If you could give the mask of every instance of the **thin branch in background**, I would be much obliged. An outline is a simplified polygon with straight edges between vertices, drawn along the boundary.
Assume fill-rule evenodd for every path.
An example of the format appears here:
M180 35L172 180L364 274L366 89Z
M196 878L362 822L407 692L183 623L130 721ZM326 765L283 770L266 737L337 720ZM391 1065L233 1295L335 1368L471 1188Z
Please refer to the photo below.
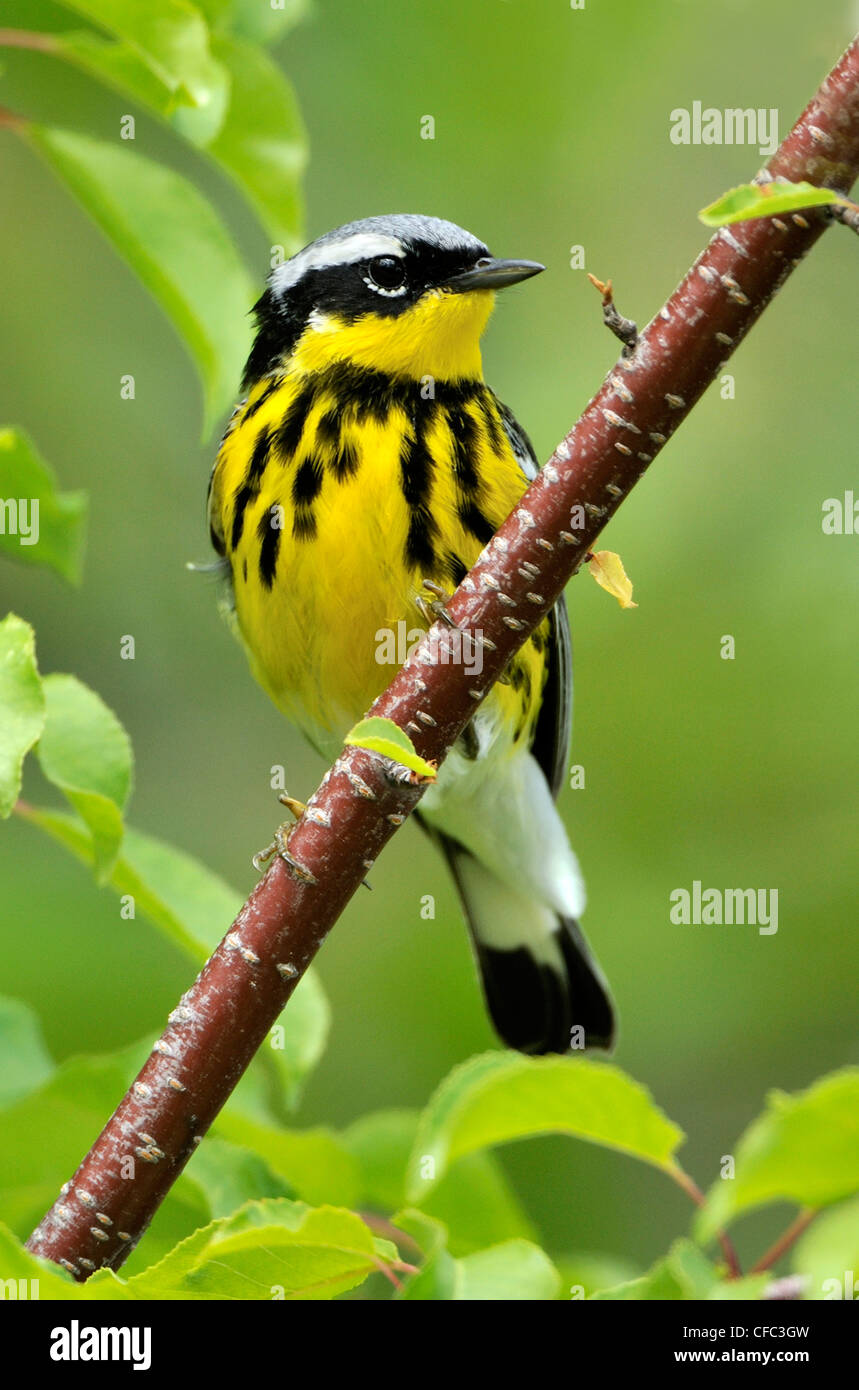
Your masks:
M0 47L17 48L34 51L53 53L57 52L58 46L53 34L9 28L0 28Z
M588 279L602 296L603 318L606 326L623 344L624 356L631 356L638 342L638 331L636 323L620 314L614 302L612 283L610 279L604 283L588 272Z
M800 1212L791 1224L752 1268L751 1273L755 1274L764 1272L773 1267L794 1244L799 1237L803 1233L818 1214L817 1209L808 1209Z
M676 1164L671 1169L667 1170L677 1184L691 1199L698 1209L703 1209L706 1205L706 1198L692 1177ZM719 1230L715 1235L722 1249L731 1278L742 1278L742 1269L733 1244L726 1232Z

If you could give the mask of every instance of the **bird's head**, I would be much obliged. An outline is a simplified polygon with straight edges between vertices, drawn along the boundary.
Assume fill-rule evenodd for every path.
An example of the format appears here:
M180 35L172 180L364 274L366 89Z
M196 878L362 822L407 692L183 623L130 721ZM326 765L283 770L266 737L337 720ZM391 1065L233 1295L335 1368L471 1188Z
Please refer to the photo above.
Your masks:
M479 341L493 306L495 291L539 273L545 267L533 261L494 259L485 244L460 227L438 218L402 214L367 218L329 231L272 271L265 293L256 305L257 337L245 371L245 388L289 358L301 370L316 371L339 359L387 373L454 379L482 376Z

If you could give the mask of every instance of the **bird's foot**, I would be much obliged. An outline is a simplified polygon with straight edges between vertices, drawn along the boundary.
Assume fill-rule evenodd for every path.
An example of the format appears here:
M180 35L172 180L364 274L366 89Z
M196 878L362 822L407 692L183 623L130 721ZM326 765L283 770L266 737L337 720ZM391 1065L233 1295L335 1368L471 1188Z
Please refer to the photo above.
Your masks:
M290 854L287 847L288 838L294 826L292 822L284 822L278 826L274 833L274 839L270 844L253 856L253 867L261 873L270 860L276 856L281 858L293 876L300 882L311 885L317 883L316 876ZM286 793L280 793L278 800L289 809L296 821L300 820L306 810L306 804L290 796Z
M415 601L419 611L426 622L431 625L438 620L443 621L449 628L455 628L456 624L448 612L445 605L450 595L443 587L428 579L423 579L423 588L433 595L431 599L426 597L422 594L418 594Z

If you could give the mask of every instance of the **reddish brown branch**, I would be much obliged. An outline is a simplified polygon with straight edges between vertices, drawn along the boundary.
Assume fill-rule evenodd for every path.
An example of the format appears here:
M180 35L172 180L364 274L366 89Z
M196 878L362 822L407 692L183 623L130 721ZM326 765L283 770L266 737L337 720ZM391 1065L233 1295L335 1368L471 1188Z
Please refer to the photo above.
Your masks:
M305 874L297 877L277 858L251 895L232 927L178 1007L138 1078L59 1199L34 1233L29 1248L62 1263L80 1278L99 1265L120 1265L260 1046L308 965L384 845L416 805L422 789L393 779L391 765L353 747L338 758L290 836L289 848ZM408 729L421 755L440 763L507 662L563 591L603 527L827 224L824 218L812 215L745 222L718 232L670 299L646 328L632 354L622 358L447 606L458 627L485 634L484 669L478 682L463 665L435 662L425 641L372 709ZM859 174L859 39L838 63L768 167L767 176L805 179L846 192ZM122 1177L121 1164L131 1154L137 1158L133 1178ZM447 638L441 624L433 630L440 646Z

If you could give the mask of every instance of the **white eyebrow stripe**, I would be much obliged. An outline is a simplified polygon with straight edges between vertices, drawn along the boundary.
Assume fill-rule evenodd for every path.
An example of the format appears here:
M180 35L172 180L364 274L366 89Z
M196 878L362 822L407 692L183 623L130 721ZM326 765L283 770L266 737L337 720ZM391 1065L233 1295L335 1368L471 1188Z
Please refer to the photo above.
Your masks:
M403 246L396 238L374 233L356 233L339 240L313 244L273 270L271 277L271 287L275 293L282 294L292 287L310 270L319 270L340 265L352 264L371 257L386 255L402 258L405 254Z

